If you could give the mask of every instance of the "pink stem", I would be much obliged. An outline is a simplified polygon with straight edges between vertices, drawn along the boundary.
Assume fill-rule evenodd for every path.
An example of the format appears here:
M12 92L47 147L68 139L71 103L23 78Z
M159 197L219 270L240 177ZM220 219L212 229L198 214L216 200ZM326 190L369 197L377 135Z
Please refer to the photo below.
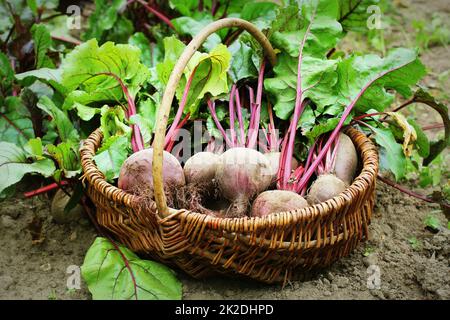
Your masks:
M41 194L46 193L52 190L59 188L68 184L68 181L62 180L59 184L57 183L53 183L43 187L27 192L24 193L24 196L27 198L33 197Z
M232 148L233 147L236 147L236 142L235 123L235 117L234 102L234 98L236 87L236 85L233 85L231 91L229 102L229 112L230 126L230 130L231 140L233 144Z
M251 105L253 105L255 103L254 98L254 91L252 87L247 86L249 92L250 104Z
M99 73L99 75L103 75L112 76L120 84L121 88L127 99L128 105L128 110L127 114L128 120L132 116L136 114L136 108L134 100L129 93L128 89L123 82L118 76L113 73L107 72ZM138 125L131 125L133 133L132 139L132 143L133 153L144 149L144 144L142 136Z
M260 69L258 77L258 82L256 98L256 106L254 111L254 115L252 114L253 119L251 128L249 126L249 134L250 132L249 140L247 146L249 148L253 148L255 147L258 136L260 117L261 105L262 101L263 83L264 78L265 60L262 60Z
M268 153L270 151L264 143L260 141L258 144L263 152L264 153Z
M442 202L437 202L423 195L410 190L378 174L377 177L378 179L392 187L393 187L404 193L408 195L416 198L429 203L438 203L448 209L450 208L450 205Z
M269 145L269 149L272 151L277 151L279 147L278 136L277 138L276 129L274 124L274 120L272 108L270 104L271 103L268 103L268 107L269 123L268 127L269 131L269 140L270 138Z
M58 41L64 42L75 45L80 45L82 42L78 40L65 38L66 37L52 35L51 38Z
M239 94L239 90L236 90L235 93L236 102L237 106L237 113L240 130L240 145L243 146L245 145L245 131L242 114L242 109L241 102Z
M210 100L208 97L207 104L212 116L217 128L221 133L224 138L227 145L231 148L233 145L226 134L226 133L219 121L215 110L215 102Z
M339 146L340 140L340 136L338 135L336 139L335 144L333 148L333 152L332 152L330 165L328 169L328 172L330 172L334 169L336 161L337 154Z
M302 74L301 70L303 58L303 50L312 24L314 19L315 11L306 30L303 38L299 48L299 54L297 70L297 79L296 98L293 117L291 121L291 125L289 139L287 146L286 152L285 163L279 165L285 166L288 170L284 170L284 175L282 178L282 184L285 188L288 183L290 175L292 168L292 158L294 149L296 130L297 132L297 125L301 115L306 105L307 104L303 101L302 78Z
M381 115L385 115L387 113L385 112L375 112L377 113L364 114L353 118L353 120L359 120L369 117L377 116Z
M441 129L445 128L445 125L440 123L437 123L433 124L426 126L425 126L421 129L425 131L430 130L437 129Z
M146 10L153 14L166 24L172 29L175 29L170 19L167 17L165 15L149 5L144 1L142 0L131 0L126 4L129 5L133 3L133 2L137 2L141 4Z
M163 145L167 146L167 145L172 138L173 135L183 114L184 109L187 102L188 95L190 90L195 73L197 69L197 65L191 73L187 83L183 92L182 98L178 109L172 124L165 138L165 144Z
M187 113L187 114L184 118L177 126L176 130L174 131L173 135L169 141L170 141L168 145L165 148L166 151L171 152L175 144L175 138L177 135L180 129L185 125L188 120L190 116L190 113Z
M285 175L286 167L283 165L286 161L286 152L285 152L288 140L288 139L284 138L282 144L282 150L280 158L280 162L279 169L277 175L277 181L278 179L277 185L277 189L283 189L283 190L287 188L287 181L285 182L283 178ZM290 129L290 127L285 135L288 136Z
M215 143L215 138L213 137L211 137L208 142L207 145L206 151L214 153L215 151L216 146Z

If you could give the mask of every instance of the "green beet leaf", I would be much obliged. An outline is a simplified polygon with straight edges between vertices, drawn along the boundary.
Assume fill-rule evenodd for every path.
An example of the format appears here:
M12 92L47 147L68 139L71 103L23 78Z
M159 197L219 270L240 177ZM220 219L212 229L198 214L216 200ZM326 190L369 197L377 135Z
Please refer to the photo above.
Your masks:
M176 93L177 98L180 102L181 100L185 86L194 69L196 69L188 96L185 108L193 115L197 112L199 103L206 93L210 93L214 97L228 92L227 73L230 65L231 55L229 51L225 45L220 44L208 53L204 53L196 52L186 67L182 78L178 86ZM156 68L159 80L165 85L168 80L176 62L186 46L181 41L174 37L169 37L164 39L165 56L163 62L158 64Z
M159 100L160 95L156 93L151 96L140 100L137 109L137 114L130 117L130 123L138 125L142 134L145 145L149 146L152 139L152 135L154 131L156 121L156 117L160 101Z
M197 12L199 1L195 0L169 0L169 4L171 8L176 10L184 16L190 16Z
M0 77L1 81L0 84L0 88L2 92L6 92L11 86L12 82L14 79L14 72L11 66L11 64L7 56L2 52L0 52Z
M67 90L61 83L61 69L42 68L33 70L14 75L17 80L23 80L27 81L28 78L35 79L31 81L38 79L42 82L47 84L58 91L58 92L62 94L66 94Z
M48 177L52 175L56 169L52 160L45 158L33 161L33 157L28 154L25 150L12 143L6 142L0 142L0 194L7 188L12 186L18 182L27 174L39 174Z
M120 106L112 107L105 105L101 109L100 127L102 131L104 140L105 140L112 136L117 135L131 135L131 128L125 124L125 114L124 110Z
M109 73L119 77L128 89L131 96L135 96L148 77L149 73L148 68L140 62L140 58L141 54L139 48L129 45L107 42L99 47L96 39L92 39L78 46L66 56L61 65L62 75L61 83L70 93L66 99L63 106L64 110L73 108L75 101L86 105L93 102L108 101L114 102L121 101L126 102L124 94L119 83L113 76L104 74Z
M327 60L327 54L336 44L342 35L342 29L337 20L338 6L336 1L305 1L300 8L296 5L280 8L277 19L273 22L270 36L273 43L282 52L274 69L275 77L265 80L265 89L275 97L274 111L278 117L285 120L289 118L294 108L297 92L297 81L299 48L308 30L302 52L301 67L301 81L304 98L310 98L318 106L320 111L336 100L335 94L330 90L335 84L337 80L337 60Z
M100 113L101 109L93 107L87 106L78 102L74 102L73 107L77 112L77 115L84 121L88 121L92 119L95 115Z
M413 118L408 118L407 120L410 125L414 128L417 135L417 139L415 143L415 147L422 158L427 158L430 152L430 143L427 136L426 135L423 131L422 129Z
M52 117L55 123L59 137L63 142L70 141L75 142L79 142L79 135L72 122L66 112L62 110L55 105L51 99L46 96L42 96L37 104L37 107L45 112Z
M119 135L115 135L104 140L101 149L99 149L97 153L93 159L99 169L105 176L108 181L112 181L119 177L120 170L124 161L125 161L129 154L129 151L131 148L129 140L127 136Z
M375 6L380 7L380 0L339 0L339 21L345 31L367 32L368 27L367 25L370 17L377 13Z
M81 168L79 155L78 151L79 145L71 141L63 142L55 146L51 144L46 146L48 152L51 156L58 164L59 171L64 174L64 177L69 178L75 177L81 172Z
M229 46L228 48L232 56L229 71L230 76L234 83L237 83L239 80L249 78L257 78L258 74L258 70L253 62L252 57L254 53L253 49L248 44L243 41L239 39Z
M321 110L327 105L332 104L336 99L335 95L330 94L330 88L337 82L337 76L336 72L337 62L333 60L328 60L311 57L304 57L301 70L302 74L302 88L311 88L304 93L304 96L312 99L319 106ZM264 84L267 91L275 97L276 101L274 108L277 117L285 120L288 119L294 109L296 97L297 77L297 59L283 53L279 58L276 66L274 67L275 77L266 79Z
M193 37L201 31L202 29L213 21L212 17L208 16L209 15L205 15L200 19L196 19L184 16L171 20L177 32L182 35L189 35ZM219 35L215 34L211 34L203 44L203 47L209 50L214 49L217 45L221 43L221 39Z
M338 41L343 35L341 26L337 20L338 12L338 3L334 0L325 1L311 0L300 2L301 6L300 9L296 4L279 9L277 17L274 21L270 33L270 39L274 46L280 50L285 52L294 57L298 57L300 44L311 21L310 34L307 38L303 51L304 56L311 56L320 58L324 58L329 51L334 48Z
M31 139L25 144L24 149L29 155L34 156L37 160L44 159L43 154L44 152L42 142L40 137Z
M0 141L10 142L20 146L24 146L29 139L34 138L34 132L30 114L28 110L19 97L9 96L5 100L3 106L0 106Z
M52 41L50 33L44 24L35 24L31 29L34 44L35 56L35 64L37 69L42 68L54 68L55 66L52 60L47 56L47 52L52 45Z
M158 61L160 57L158 56L159 52L155 49L155 45L150 43L150 42L143 32L137 32L132 35L128 40L129 44L139 48L141 52L141 60L143 64L150 68L156 65L156 61Z
M81 267L81 271L84 281L86 282L94 300L180 300L182 296L182 287L180 282L176 278L173 271L159 263L148 260L142 260L131 251L123 246L115 246L108 240L99 236L88 250L83 264Z
M380 147L380 166L382 170L388 170L392 172L397 180L398 180L404 177L406 170L406 159L401 145L397 143L393 134L388 128L377 128L373 127L371 128L374 132L374 137L376 142Z
M240 14L240 18L251 22L260 29L263 30L269 28L274 20L276 19L278 5L273 2L252 2L250 1L245 3Z
M118 18L119 14L119 10L126 4L126 0L95 0L95 11L89 16L88 23L88 28L82 35L83 40L89 40L93 38L101 39L103 34L107 31L113 28Z
M416 91L412 99L412 102L424 103L439 113L442 119L445 129L445 135L441 140L431 142L430 145L429 155L423 160L423 165L426 166L432 162L444 149L450 145L450 118L447 106L442 103L438 102L433 96L422 88Z
M202 54L197 62L197 70L192 81L191 90L192 90L188 96L186 106L192 114L195 114L197 110L199 101L208 93L215 97L228 92L228 87L227 72L229 68L231 58L231 54L225 45L220 44L208 54ZM178 97L181 99L181 89Z
M361 56L355 55L341 61L338 66L337 70L339 78L333 94L338 93L338 103L342 105L347 105L370 83L375 80L359 99L355 107L360 112L364 112L370 109L374 109L378 111L383 111L393 102L394 96L386 91L388 89L394 89L404 97L408 97L412 95L411 89L426 73L425 68L419 60L415 50L400 48L392 50L384 59L372 54Z
M134 27L133 22L129 19L122 15L120 15L117 19L117 20L112 29L108 31L105 35L105 39L116 43L127 43L130 36L134 31Z

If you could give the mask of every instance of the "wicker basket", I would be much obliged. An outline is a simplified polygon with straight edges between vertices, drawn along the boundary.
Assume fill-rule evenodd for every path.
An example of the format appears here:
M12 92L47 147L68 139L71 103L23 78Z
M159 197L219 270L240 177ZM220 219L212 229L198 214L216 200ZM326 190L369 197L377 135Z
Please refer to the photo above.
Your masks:
M325 202L299 210L274 214L261 218L216 218L199 213L167 207L162 182L162 151L168 116L177 84L185 66L194 52L210 34L224 27L240 27L250 32L262 45L271 63L276 62L272 47L263 34L247 21L230 18L213 22L191 41L177 63L171 75L160 107L154 143L153 172L156 201L143 207L138 198L108 183L93 161L96 150L101 146L102 134L99 128L91 134L80 149L82 166L89 196L97 208L96 218L99 224L106 229L118 240L135 252L148 255L167 264L178 267L197 278L219 273L244 276L268 283L281 282L306 273L313 269L324 267L351 252L360 241L367 239L368 231L373 205L378 162L377 149L365 135L353 128L347 128L346 132L354 143L360 158L361 171L352 184L341 194Z

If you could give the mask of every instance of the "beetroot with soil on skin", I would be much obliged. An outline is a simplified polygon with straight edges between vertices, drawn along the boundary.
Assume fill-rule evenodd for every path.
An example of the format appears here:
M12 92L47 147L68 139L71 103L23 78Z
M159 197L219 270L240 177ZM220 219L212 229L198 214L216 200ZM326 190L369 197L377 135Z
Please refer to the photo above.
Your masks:
M186 162L184 166L184 173L187 185L193 183L197 185L202 184L211 185L215 176L218 160L219 162L219 155L211 152L199 152L190 157Z
M334 174L340 179L348 185L352 183L356 173L358 161L358 156L354 145L352 141L345 133L339 133L339 139L334 167Z
M271 171L271 166L269 160L261 153L253 149L247 148L232 148L223 153L220 157L217 167L215 178L222 197L230 201L231 205L226 215L228 217L241 217L246 215L251 199L258 194L268 188L272 180Z
M307 201L303 197L296 193L291 191L281 190L271 190L260 193L254 201L252 206L251 215L253 217L263 217L273 213L282 212L305 208L305 207L309 206Z
M152 169L153 149L149 148L136 152L126 159L122 166L119 177L118 183L118 187L126 191L139 194L146 193L153 196L153 176ZM163 183L166 190L171 190L185 185L185 179L183 170L177 158L164 150L163 155Z
M338 195L343 192L346 188L346 184L341 180L332 174L325 174L319 176L313 183L309 190L307 200L311 205L320 203L328 200Z

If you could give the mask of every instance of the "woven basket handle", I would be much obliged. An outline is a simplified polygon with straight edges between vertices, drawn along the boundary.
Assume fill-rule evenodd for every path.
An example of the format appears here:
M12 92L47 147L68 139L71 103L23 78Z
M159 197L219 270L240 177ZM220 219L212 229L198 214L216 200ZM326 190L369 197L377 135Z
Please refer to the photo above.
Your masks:
M221 29L226 28L238 27L246 30L261 44L270 63L274 65L276 61L276 55L270 43L263 33L255 26L249 22L238 18L226 18L213 22L200 31L191 41L187 46L177 62L170 76L162 99L157 118L153 148L153 173L154 195L158 210L158 215L163 219L168 209L163 184L163 170L162 172L164 142L166 129L169 115L175 92L184 70L192 56L208 37L212 34Z

